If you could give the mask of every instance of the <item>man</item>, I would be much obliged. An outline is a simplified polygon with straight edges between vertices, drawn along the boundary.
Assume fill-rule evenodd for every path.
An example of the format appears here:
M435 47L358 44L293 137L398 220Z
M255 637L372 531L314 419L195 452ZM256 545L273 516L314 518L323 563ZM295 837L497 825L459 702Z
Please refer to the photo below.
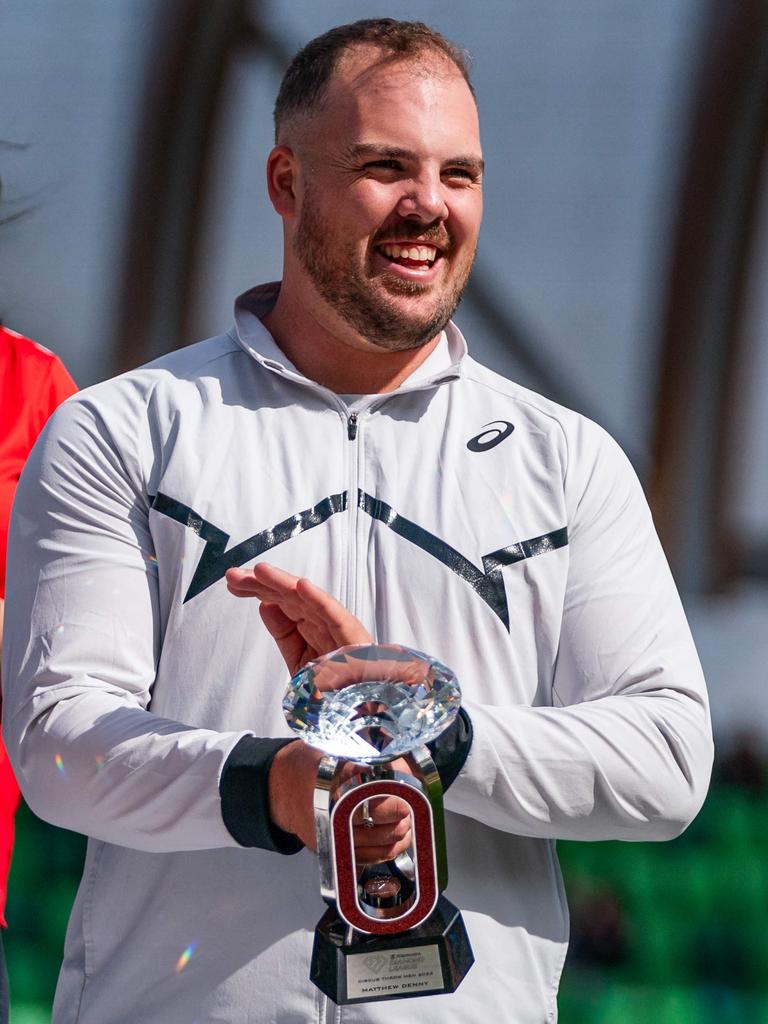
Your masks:
M277 143L268 160L268 188L285 233L283 284L254 289L238 301L234 330L85 392L57 414L21 483L11 547L12 618L7 667L9 749L28 799L37 813L90 836L85 872L70 924L53 1020L83 1024L192 1021L509 1021L530 1024L556 1019L556 992L567 940L567 916L554 839L666 839L680 833L703 801L712 756L704 683L689 633L639 486L622 453L598 427L476 365L451 317L470 270L480 223L482 163L476 107L461 53L422 25L384 20L343 26L308 44L286 74L276 106ZM457 671L465 699L464 717L436 753L447 788L449 898L462 909L477 961L455 995L336 1008L307 981L313 927L322 910L314 856L311 799L318 754L289 736L279 705L289 669L368 632L379 640L404 643L436 655ZM408 844L408 821L391 801L374 806L370 860Z

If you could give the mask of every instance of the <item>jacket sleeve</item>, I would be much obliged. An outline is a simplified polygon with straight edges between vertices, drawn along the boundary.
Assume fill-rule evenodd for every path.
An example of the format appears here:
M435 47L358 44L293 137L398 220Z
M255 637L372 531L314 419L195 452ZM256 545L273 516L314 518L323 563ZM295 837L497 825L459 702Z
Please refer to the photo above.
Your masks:
M42 435L24 470L14 505L10 538L3 681L5 689L3 733L23 793L34 812L51 822L106 841L148 851L191 850L239 845L223 820L219 784L228 756L248 733L215 731L163 718L149 711L162 630L158 605L158 577L149 530L147 494L138 458L126 443L118 445L87 393L61 406ZM124 394L113 388L111 422L121 425L121 436L134 435L134 448L143 429Z
M623 452L601 429L583 420L569 446L565 490L568 513L568 570L556 664L545 667L552 706L501 708L467 703L475 734L468 759L446 799L446 807L502 830L526 836L587 840L662 840L676 837L694 817L706 796L713 751L705 684L690 631L640 485Z

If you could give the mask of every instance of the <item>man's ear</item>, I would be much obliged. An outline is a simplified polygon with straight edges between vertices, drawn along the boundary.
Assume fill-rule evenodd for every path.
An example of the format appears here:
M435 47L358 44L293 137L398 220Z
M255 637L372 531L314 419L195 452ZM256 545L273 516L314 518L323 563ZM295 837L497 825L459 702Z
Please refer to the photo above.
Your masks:
M296 210L296 196L297 160L292 149L284 145L278 145L272 149L269 155L266 167L268 192L275 211L282 217L294 217Z

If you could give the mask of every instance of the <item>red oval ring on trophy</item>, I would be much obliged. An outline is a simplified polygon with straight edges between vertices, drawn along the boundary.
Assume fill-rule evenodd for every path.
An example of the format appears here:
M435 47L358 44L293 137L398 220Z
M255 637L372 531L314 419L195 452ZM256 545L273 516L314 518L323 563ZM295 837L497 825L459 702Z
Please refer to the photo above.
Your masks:
M421 791L406 783L389 780L378 780L354 787L337 801L331 813L332 852L338 913L346 923L359 932L379 935L394 934L417 927L427 919L435 908L439 894L433 834L433 816L429 800ZM366 798L388 796L393 796L407 803L411 810L416 892L414 902L397 917L378 918L370 915L361 907L358 897L357 872L353 846L352 815Z

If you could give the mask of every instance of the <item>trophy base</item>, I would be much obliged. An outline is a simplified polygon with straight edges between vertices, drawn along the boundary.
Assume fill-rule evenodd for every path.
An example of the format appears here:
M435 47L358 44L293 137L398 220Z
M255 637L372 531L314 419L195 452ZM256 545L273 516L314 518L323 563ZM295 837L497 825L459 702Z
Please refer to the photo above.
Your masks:
M318 923L315 933L310 978L318 988L336 1003L342 1005L454 992L474 962L474 956L460 911L441 895L434 911L423 924L406 932L385 936L367 935L350 929L331 907Z

